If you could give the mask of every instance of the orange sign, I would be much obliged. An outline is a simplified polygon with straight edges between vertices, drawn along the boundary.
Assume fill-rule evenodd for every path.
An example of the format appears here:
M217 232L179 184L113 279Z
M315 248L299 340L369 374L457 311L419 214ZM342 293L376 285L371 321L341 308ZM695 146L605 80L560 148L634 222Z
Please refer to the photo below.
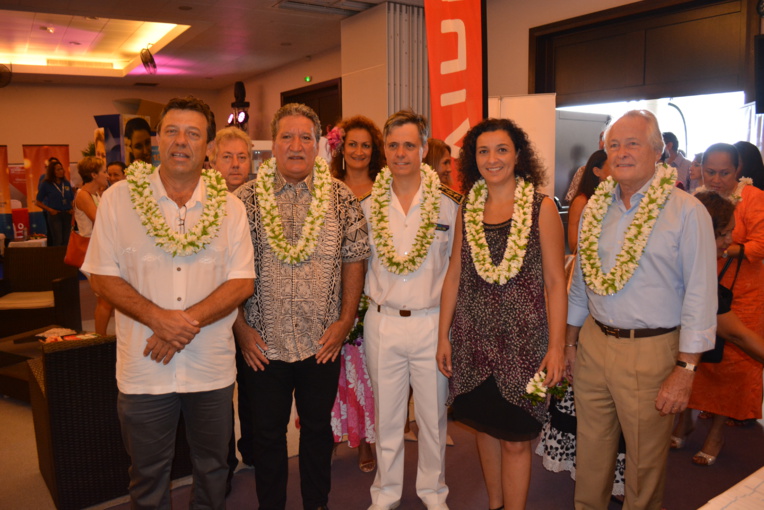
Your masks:
M483 8L481 0L425 0L425 15L428 49L431 102L431 136L445 141L452 149L452 155L457 156L463 138L469 128L484 119L486 106L483 54Z

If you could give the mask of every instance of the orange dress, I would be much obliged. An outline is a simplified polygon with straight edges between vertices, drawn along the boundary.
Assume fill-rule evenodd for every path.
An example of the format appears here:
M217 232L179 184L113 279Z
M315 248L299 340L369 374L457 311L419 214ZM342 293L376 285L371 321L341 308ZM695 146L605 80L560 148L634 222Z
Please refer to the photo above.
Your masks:
M724 349L724 355L721 363L701 363L694 380L689 407L740 420L752 418L762 419L762 365L752 359L735 345L727 342ZM742 200L737 206L735 212L736 225L732 237L734 243L745 245L745 255L733 292L732 310L747 327L760 335L764 335L764 251L764 192L750 185L743 189ZM721 284L728 288L732 285L737 264L733 262L722 280ZM718 263L720 271L724 262L721 258Z

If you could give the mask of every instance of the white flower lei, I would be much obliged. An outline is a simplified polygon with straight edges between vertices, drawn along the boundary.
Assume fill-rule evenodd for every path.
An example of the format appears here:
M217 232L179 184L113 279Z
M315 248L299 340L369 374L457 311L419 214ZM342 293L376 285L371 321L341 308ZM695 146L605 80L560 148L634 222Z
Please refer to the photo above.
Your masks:
M501 262L497 267L493 264L487 242L483 223L485 204L488 194L487 185L483 179L478 180L469 192L464 214L466 238L470 246L474 267L483 280L489 283L505 284L519 272L524 260L531 228L534 185L517 176L514 197L514 209L512 217L512 224L505 251Z
M657 164L655 175L638 208L626 233L621 251L616 257L616 263L607 274L602 273L602 265L598 251L603 219L612 203L613 193L616 183L611 176L601 182L588 202L584 214L581 228L579 246L580 262L586 284L596 293L600 295L614 294L621 290L632 276L638 266L639 262L656 221L675 185L676 179L676 170L664 164Z
M389 210L391 198L391 192L392 174L389 167L384 167L377 176L372 188L371 197L371 224L373 237L381 263L389 272L400 275L409 273L417 270L426 257L435 235L435 229L440 210L440 182L437 173L426 164L422 164L420 168L423 185L423 193L420 210L420 224L412 247L408 256L402 257L397 254L389 224Z
M297 264L309 258L314 252L318 239L319 233L324 224L325 217L329 206L332 183L332 178L327 164L324 159L317 157L314 163L313 172L313 189L311 203L303 225L300 239L293 245L286 238L274 192L274 177L276 170L275 158L271 158L262 163L259 168L256 183L256 192L263 225L267 235L268 243L275 253L279 260L291 264Z
M747 177L741 177L739 181L732 193L727 198L735 205L742 201L742 192L744 188L748 185L752 185L753 183L752 179ZM709 190L704 186L700 186L694 191L693 195L702 192Z
M170 228L155 198L148 178L157 168L143 161L136 161L127 168L125 173L132 204L148 234L155 238L155 245L174 256L187 256L197 253L210 243L217 235L222 221L226 214L227 186L221 174L214 169L202 170L202 179L206 188L206 200L201 217L194 227L181 234Z

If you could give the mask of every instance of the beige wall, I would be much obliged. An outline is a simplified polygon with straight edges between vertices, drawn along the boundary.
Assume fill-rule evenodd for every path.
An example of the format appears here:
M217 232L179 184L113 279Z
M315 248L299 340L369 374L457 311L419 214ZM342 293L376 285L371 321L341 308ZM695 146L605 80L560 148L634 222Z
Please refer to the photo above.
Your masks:
M93 115L117 113L112 104L112 99L139 98L163 103L173 96L192 93L210 103L220 127L225 124L233 97L233 85L219 91L199 91L184 89L138 89L134 87L114 87L106 88L33 85L14 83L0 91L0 144L8 145L10 163L21 162L21 144L69 144L72 160L76 160L91 138L95 125ZM490 96L527 94L528 80L528 30L533 27L629 3L632 0L487 0L488 64L488 90ZM376 64L364 74L359 60L367 51L370 56L381 50L381 44L371 45L367 36L350 52L341 53L340 47L244 81L250 103L250 135L256 139L270 139L269 124L272 116L280 105L280 92L305 86L304 75L312 75L314 84L343 76L351 83L360 80L375 81L382 73ZM376 111L387 98L376 99L377 92L343 99L344 115L365 112L378 122L383 122L386 115ZM344 37L343 44L350 44ZM383 11L380 5L375 11Z
M529 35L530 28L555 22L635 2L634 0L573 0L486 0L488 55L488 96L519 95L528 93Z
M116 99L137 98L163 103L173 97L192 94L202 99L212 107L218 124L225 121L228 112L219 107L218 92L186 89L166 89L146 90L133 87L114 87L104 88L13 83L0 91L0 144L8 146L9 163L22 163L22 144L68 144L70 148L70 161L75 162L81 158L81 152L93 139L93 131L97 127L93 116L119 113L111 102Z
M280 96L282 92L291 90L333 79L340 78L340 47L333 49L292 64L244 81L250 108L249 134L254 139L271 140L270 123L273 116L280 106ZM233 100L233 85L221 91L220 96L230 114L230 104ZM312 81L309 85L303 80L306 75L312 76Z
M381 4L358 15L343 20L341 25L342 29L341 40L342 44L341 63L343 86L342 105L344 118L357 114L365 115L375 122L378 126L382 126L388 117L388 60L387 29L388 17L386 5Z

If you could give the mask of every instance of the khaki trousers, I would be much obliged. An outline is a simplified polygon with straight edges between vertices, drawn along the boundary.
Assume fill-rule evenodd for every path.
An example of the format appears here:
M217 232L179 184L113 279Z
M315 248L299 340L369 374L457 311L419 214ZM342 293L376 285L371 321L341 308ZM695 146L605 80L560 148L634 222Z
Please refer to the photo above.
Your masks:
M601 510L607 508L613 483L619 435L623 431L626 445L625 494L624 510L660 510L665 486L666 463L674 415L661 417L655 407L655 400L661 385L674 368L678 353L679 330L660 336L644 338L617 338L605 335L589 316L580 333L574 376L575 398L577 421L577 445L575 506L576 510Z

